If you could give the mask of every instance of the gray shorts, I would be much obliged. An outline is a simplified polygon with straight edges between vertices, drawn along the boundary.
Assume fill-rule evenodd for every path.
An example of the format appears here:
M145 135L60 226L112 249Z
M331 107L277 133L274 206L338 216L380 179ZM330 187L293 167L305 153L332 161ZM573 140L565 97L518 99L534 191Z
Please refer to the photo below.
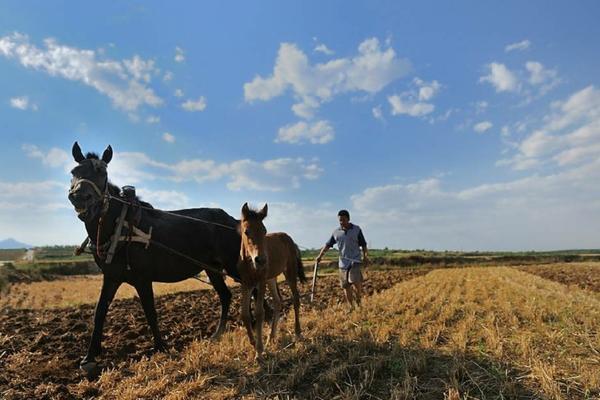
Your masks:
M341 287L345 289L352 284L359 283L363 281L363 277L360 269L361 265L360 263L353 263L350 269L346 270L343 269L339 269L339 274Z

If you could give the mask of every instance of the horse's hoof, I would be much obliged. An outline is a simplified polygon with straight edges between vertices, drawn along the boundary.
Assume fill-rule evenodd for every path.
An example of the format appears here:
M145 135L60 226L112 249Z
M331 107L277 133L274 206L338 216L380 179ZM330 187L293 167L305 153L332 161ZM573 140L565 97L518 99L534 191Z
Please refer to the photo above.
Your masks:
M100 374L101 373L101 369L96 361L82 361L80 364L80 368L85 372L88 378L89 379L93 379L97 378Z

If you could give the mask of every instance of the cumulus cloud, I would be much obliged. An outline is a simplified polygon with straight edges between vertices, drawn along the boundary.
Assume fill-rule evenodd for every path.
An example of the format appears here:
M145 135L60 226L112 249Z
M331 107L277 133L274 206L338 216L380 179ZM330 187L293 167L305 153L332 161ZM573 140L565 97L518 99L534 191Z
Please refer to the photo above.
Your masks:
M402 94L388 96L388 101L391 106L391 115L406 115L414 117L422 117L435 111L435 105L429 102L436 96L442 87L438 81L427 82L417 77L413 79L411 90L400 93Z
M372 113L375 119L379 120L383 120L384 119L383 115L383 111L381 105L379 105L377 106L372 108Z
M12 98L10 99L10 103L11 107L21 110L25 110L30 109L36 112L38 108L36 104L30 103L29 98L26 96L20 96L22 97L18 97Z
M489 121L483 121L476 124L475 124L473 128L475 132L480 133L482 133L492 128L493 124Z
M336 95L352 92L365 92L369 94L377 93L391 82L407 74L411 67L407 60L398 58L395 51L391 47L382 48L377 38L371 38L362 42L358 47L358 53L355 57L333 59L327 62L311 65L305 53L292 43L281 43L272 73L269 77L257 76L251 81L244 84L244 94L246 102L261 101L266 101L282 95L290 89L297 103L292 107L294 113L303 118L311 118L322 103L332 100Z
M505 46L505 52L518 51L522 51L527 49L531 46L531 42L526 39L519 42L513 43Z
M136 191L140 198L152 204L155 208L171 210L186 208L190 206L191 202L189 198L185 193L173 190L152 190L145 188L137 188Z
M495 62L492 62L486 66L488 71L488 75L480 77L479 82L488 82L494 86L497 92L517 92L519 89L519 81L517 75L511 71L503 64Z
M597 151L600 147L600 90L591 85L574 93L565 100L553 103L551 110L544 118L544 124L534 129L522 140L517 145L517 151L512 158L498 160L498 165L508 165L520 170L548 164L554 164L560 166L572 165L588 161L599 156Z
M284 142L294 144L309 142L313 144L325 144L333 140L335 136L334 130L329 121L321 120L313 123L309 123L302 121L292 124L285 125L279 129L278 135L275 141L278 142Z
M147 117L146 122L150 124L156 124L160 122L160 117L152 115L151 115Z
M23 144L22 149L28 157L41 160L43 164L52 167L59 167L63 166L67 168L72 164L72 160L67 152L59 148L53 147L48 152L44 152L35 145L29 144Z
M24 210L29 211L53 211L59 209L65 209L69 208L69 203L67 199L68 184L55 181L12 182L0 181L0 213L8 211Z
M121 60L101 59L96 51L60 45L55 39L45 39L43 49L31 44L28 37L19 33L0 37L0 55L8 58L15 59L25 67L45 72L50 75L81 83L94 89L110 98L115 107L130 112L135 111L141 106L148 106L155 107L160 106L163 102L148 85L153 75L158 72L152 60L143 60L137 55L128 60Z
M175 49L175 53L174 60L179 63L181 63L185 61L185 54L183 49L177 46Z
M184 95L184 93L182 89L176 89L174 92L174 96L177 97L183 97Z
M405 184L393 184L370 187L352 196L353 219L363 227L368 240L372 240L376 247L453 249L462 250L488 249L507 250L578 248L594 247L595 231L600 221L600 185L600 158L588 163L548 175L534 175L510 181L486 183L454 191L444 189L444 182L436 177Z
M204 96L200 96L197 100L188 99L187 101L181 104L181 107L185 110L191 112L199 112L203 111L206 107L207 106L205 97Z
M528 61L525 65L526 69L529 73L529 77L528 81L531 85L536 86L540 86L540 90L542 95L550 90L560 83L560 80L558 76L558 72L554 69L548 69L543 66L540 62L532 61Z
M303 181L314 180L320 177L323 171L316 160L308 160L301 158L280 158L263 161L245 159L222 163L209 159L186 159L173 163L166 163L155 160L142 152L124 152L115 154L109 168L109 177L115 182L124 182L130 184L158 180L177 182L193 181L200 184L225 179L227 187L231 190L281 191L300 187Z
M170 143L174 143L176 140L175 136L168 132L165 132L162 137L164 141Z
M324 54L327 55L332 55L335 53L324 44L320 43L321 44L316 45L314 49L315 52L319 52Z
M174 75L172 71L166 71L164 75L163 76L163 80L164 82L168 82L172 80L174 77Z

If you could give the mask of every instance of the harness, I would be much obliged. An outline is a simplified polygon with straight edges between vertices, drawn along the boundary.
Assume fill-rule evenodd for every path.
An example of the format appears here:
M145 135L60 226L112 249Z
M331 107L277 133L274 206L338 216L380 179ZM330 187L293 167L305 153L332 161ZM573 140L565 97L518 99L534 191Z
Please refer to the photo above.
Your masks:
M153 227L149 227L148 232L145 232L137 226L141 220L142 210L150 210L178 217L221 227L232 230L236 230L236 228L223 224L145 206L141 204L135 195L135 189L132 185L123 187L123 196L113 196L108 190L108 182L105 183L105 188L103 192L93 181L83 178L74 178L70 193L76 192L83 183L90 185L98 196L98 200L102 201L101 210L98 226L96 243L91 243L89 235L75 251L75 255L79 255L85 252L88 246L97 257L103 260L104 264L111 264L120 243L126 243L126 270L131 270L129 262L129 249L132 243L142 244L146 250L152 245L167 251L207 270L225 276L229 276L224 270L219 270L196 259L152 239ZM102 234L104 222L111 200L123 204L119 217L115 222L114 230L108 241L101 243L100 238Z

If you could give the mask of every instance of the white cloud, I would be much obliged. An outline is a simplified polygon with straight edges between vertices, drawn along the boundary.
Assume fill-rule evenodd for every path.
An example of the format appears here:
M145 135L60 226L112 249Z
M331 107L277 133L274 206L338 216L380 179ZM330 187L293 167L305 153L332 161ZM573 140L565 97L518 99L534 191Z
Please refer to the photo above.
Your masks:
M437 81L427 82L417 77L412 80L413 88L398 95L388 96L388 101L392 107L391 111L392 115L400 115L404 114L414 117L422 117L433 112L435 108L434 104L427 102L431 100L438 94L443 86Z
M309 142L313 144L325 144L333 140L335 136L334 130L329 121L321 120L313 123L309 123L302 121L292 124L285 125L279 129L278 135L275 141L296 144L305 142Z
M530 75L528 81L531 85L536 86L541 86L540 93L542 95L550 90L560 83L557 70L552 69L548 69L544 67L541 63L534 61L528 61L525 65L527 70Z
M445 190L441 179L431 178L407 184L393 184L368 188L351 197L353 218L364 230L367 240L373 241L375 247L409 248L511 250L580 248L595 247L600 217L600 160L596 155L596 160L580 166L549 175L534 175L511 181L482 184L455 191Z
M487 109L489 105L490 104L486 101L479 101L475 103L475 110L476 114L484 113Z
M184 94L183 90L179 89L176 89L174 92L174 96L177 97L183 97L184 95Z
M379 120L383 120L384 119L383 115L382 106L380 105L377 106L372 108L372 113L375 119Z
M324 54L327 55L333 55L334 53L334 51L333 51L326 46L326 45L321 43L321 44L316 45L314 49L315 52L319 52Z
M431 82L426 82L416 77L413 81L418 88L419 89L418 93L418 97L419 101L427 101L433 99L437 94L441 88L441 85L435 80Z
M175 182L195 181L201 183L226 179L228 188L235 191L246 190L281 191L300 187L303 180L313 180L319 178L323 171L316 160L306 160L302 158L280 158L263 161L257 161L249 159L236 160L228 163L221 163L208 159L185 159L172 164L156 161L143 153L124 152L115 154L109 168L109 178L115 182L123 182L131 184L156 180L165 180Z
M382 49L377 38L372 38L364 41L358 46L358 55L351 58L339 58L320 64L311 65L306 55L294 44L284 42L280 45L273 72L269 77L256 76L252 81L244 84L244 94L246 102L251 102L259 100L266 101L282 95L289 89L297 102L291 109L301 118L311 118L322 103L332 100L337 95L350 92L365 92L371 94L377 93L391 82L407 74L411 67L407 60L398 58L392 48Z
M129 60L122 61L107 59L100 59L94 50L80 49L59 44L53 39L45 39L45 48L41 49L30 43L28 36L17 33L0 38L0 54L8 58L15 58L25 67L45 72L50 75L78 82L91 87L110 98L114 106L125 111L131 112L144 105L155 107L160 106L163 102L148 85L152 74L157 73L153 61L146 61L137 56Z
M600 147L600 91L591 85L574 93L566 100L553 103L550 113L544 117L544 124L534 130L517 144L517 153L511 158L500 160L499 165L510 165L515 169L524 169L551 164L562 166L579 164L583 162L588 162L599 155L592 150Z
M434 111L435 107L433 104L421 102L417 102L411 99L410 95L394 95L388 97L388 101L392 108L391 115L399 115L404 114L415 117L420 117L428 114Z
M10 103L11 107L22 110L25 110L30 109L34 111L37 111L38 109L37 105L29 102L29 98L26 96L22 96L20 97L10 98Z
M59 148L53 147L46 153L41 150L36 146L31 144L23 144L22 149L28 157L33 158L40 159L43 163L45 165L52 167L63 167L67 168L72 165L72 160L67 152Z
M174 143L176 140L175 136L168 132L165 132L162 136L163 140L169 143Z
M185 55L183 49L177 46L175 49L175 55L174 60L179 63L185 61Z
M510 44L506 46L505 47L505 52L516 51L514 50L521 51L528 49L531 45L531 42L527 39L522 41Z
M488 75L480 77L479 82L488 82L494 86L497 92L502 92L506 91L511 92L517 92L519 89L519 81L516 75L512 72L503 64L495 62L492 62L485 67L490 71Z
M174 75L172 71L166 71L163 77L163 81L166 82L167 82L171 81L174 77Z
M152 190L144 188L137 188L136 191L142 200L149 202L156 208L170 210L181 209L189 207L191 202L188 196L184 193L173 190Z
M160 117L152 115L151 115L147 117L146 122L150 124L156 124L160 122Z
M493 124L489 121L483 121L476 124L475 124L473 128L475 132L480 133L482 133L492 128Z
M198 112L203 111L206 107L207 106L205 97L204 96L200 96L197 100L188 99L187 101L181 104L182 108L187 111L192 112Z

